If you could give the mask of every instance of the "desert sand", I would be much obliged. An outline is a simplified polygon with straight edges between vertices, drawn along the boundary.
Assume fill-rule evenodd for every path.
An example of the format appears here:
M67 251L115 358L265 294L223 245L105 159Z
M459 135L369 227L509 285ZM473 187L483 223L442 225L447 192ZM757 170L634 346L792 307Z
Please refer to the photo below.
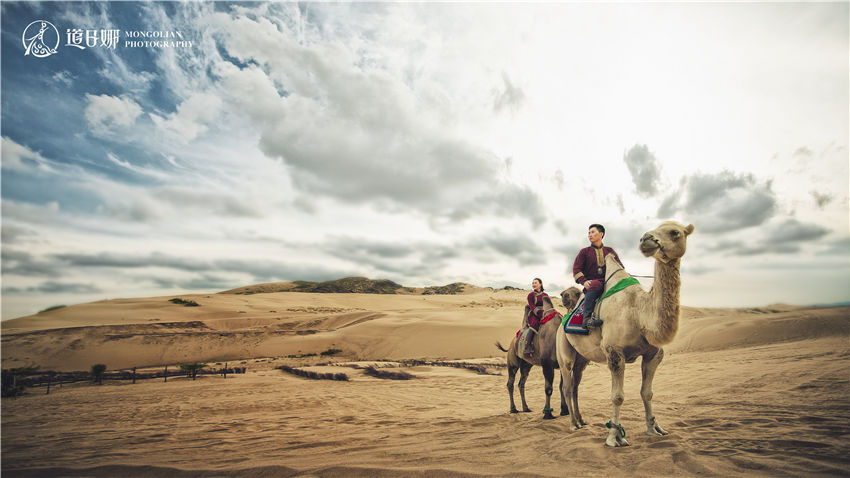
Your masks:
M749 309L703 309L683 307L679 331L654 379L654 413L669 436L645 436L639 362L628 365L622 419L632 446L614 449L605 446L605 423L610 417L610 376L605 366L589 365L580 388L580 406L588 427L571 433L568 419L542 420L543 381L539 367L533 369L525 391L533 413L510 414L503 355L493 342L509 343L520 322L526 292L471 288L459 295L320 294L285 292L179 295L200 305L192 308L170 302L171 297L112 300L72 306L2 323L2 368L38 365L41 370L75 371L103 362L111 370L148 367L148 371L193 361L247 367L246 374L144 380L54 385L48 396L43 387L30 388L23 397L2 399L2 476L238 476L369 477L424 476L850 476L850 307L806 308L783 305ZM484 364L490 374L436 365L399 366L402 359L459 360ZM284 364L306 370L347 373L349 381L311 380L275 369ZM411 380L388 380L365 375L359 365L375 364L415 375ZM306 356L330 349L342 350L334 356Z

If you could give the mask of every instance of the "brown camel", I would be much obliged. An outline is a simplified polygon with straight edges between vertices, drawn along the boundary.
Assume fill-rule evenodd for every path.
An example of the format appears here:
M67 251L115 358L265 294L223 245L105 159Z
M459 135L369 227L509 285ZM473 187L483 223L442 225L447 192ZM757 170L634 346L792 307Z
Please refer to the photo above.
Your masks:
M542 367L545 381L545 390L546 400L543 419L554 419L550 405L550 399L553 391L554 369L559 367L556 354L555 335L562 321L555 317L539 327L538 333L533 336L533 354L529 357L519 357L516 353L516 336L506 350L498 341L495 346L507 354L508 380L507 385L510 401L510 413L518 413L514 400L514 382L517 370L520 371L519 389L524 412L531 412L526 402L525 393L525 385L530 369L535 365ZM580 295L579 289L573 287L561 293L563 304L569 309L575 306ZM561 396L561 415L568 415L568 408L565 401L564 376L562 376L559 388ZM549 297L543 297L544 317L552 313L555 309ZM525 326L530 309L526 305L523 320L523 326ZM577 380L581 380L581 373L575 375ZM571 388L577 391L577 386Z
M648 293L639 286L630 286L601 301L597 306L597 313L604 322L602 326L593 330L589 335L566 334L562 328L558 328L556 340L557 356L563 377L577 372L580 363L584 360L607 364L612 376L612 391L613 417L606 425L609 429L606 446L628 446L624 429L620 423L620 409L624 399L623 388L625 363L634 363L638 356L642 357L642 385L640 394L645 406L647 435L667 435L666 431L661 428L652 412L652 383L655 372L663 357L662 346L673 341L678 328L680 280L680 262L686 250L687 237L695 230L693 225L684 226L675 222L664 222L654 230L648 232L641 238L639 247L644 256L655 258L654 284ZM610 254L606 259L605 291L629 275ZM573 430L585 425L578 411L577 394L570 389L578 383L567 379L567 397L575 396L576 400L567 400Z

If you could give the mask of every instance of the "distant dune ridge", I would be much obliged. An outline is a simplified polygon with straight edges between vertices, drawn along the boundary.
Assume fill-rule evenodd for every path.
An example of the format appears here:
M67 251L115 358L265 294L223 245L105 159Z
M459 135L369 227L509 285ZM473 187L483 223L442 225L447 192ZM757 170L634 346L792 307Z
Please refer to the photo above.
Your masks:
M494 290L490 288L483 288L464 283L458 282L442 286L414 287L406 287L389 280L375 280L362 277L350 277L322 282L300 281L265 283L242 287L220 292L224 294L235 294L248 295L262 293L289 292L320 293L352 293L375 294L455 294L473 292L479 290ZM506 285L505 290L518 290Z
M37 366L43 371L88 371L93 364L105 363L110 371L138 368L139 375L194 362L248 369L244 374L155 379L68 384L47 394L39 387L16 399L2 399L2 472L11 476L157 476L267 476L356 476L512 476L545 477L602 475L673 476L836 476L850 473L850 307L804 307L785 305L733 309L682 307L678 335L668 346L654 385L656 409L671 435L644 437L643 408L639 394L641 367L627 367L622 420L632 445L612 453L602 445L610 412L610 376L603 366L588 366L579 393L582 413L590 426L570 433L568 420L542 421L543 379L535 367L525 388L533 413L510 415L504 375L494 375L505 358L492 344L511 340L519 327L528 291L455 284L433 288L410 288L388 281L348 278L335 281L260 284L218 293L108 300L69 306L2 322L2 368ZM391 380L363 372L381 364L410 375L407 380ZM311 377L344 374L348 381L305 378L277 369L286 365ZM491 374L441 365L453 363L479 364Z

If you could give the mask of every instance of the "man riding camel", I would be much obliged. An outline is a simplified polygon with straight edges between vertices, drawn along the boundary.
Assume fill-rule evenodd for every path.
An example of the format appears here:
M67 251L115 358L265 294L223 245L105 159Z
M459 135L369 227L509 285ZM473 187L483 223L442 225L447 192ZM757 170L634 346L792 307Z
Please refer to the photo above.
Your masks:
M597 301L602 294L604 289L605 271L605 257L612 253L617 262L622 263L613 248L604 246L602 242L606 229L600 224L589 225L588 236L591 245L580 250L575 259L573 269L574 278L575 282L583 286L585 295L583 310L584 319L582 326L586 329L602 325L603 321L596 318L592 318L592 314Z

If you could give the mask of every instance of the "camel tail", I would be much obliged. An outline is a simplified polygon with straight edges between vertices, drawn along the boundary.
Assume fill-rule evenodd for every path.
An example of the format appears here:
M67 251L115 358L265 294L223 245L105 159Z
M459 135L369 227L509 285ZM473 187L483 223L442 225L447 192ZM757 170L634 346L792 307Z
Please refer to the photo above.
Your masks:
M504 352L508 352L508 350L503 347L500 342L497 341L495 344L496 347L500 349L500 350Z

